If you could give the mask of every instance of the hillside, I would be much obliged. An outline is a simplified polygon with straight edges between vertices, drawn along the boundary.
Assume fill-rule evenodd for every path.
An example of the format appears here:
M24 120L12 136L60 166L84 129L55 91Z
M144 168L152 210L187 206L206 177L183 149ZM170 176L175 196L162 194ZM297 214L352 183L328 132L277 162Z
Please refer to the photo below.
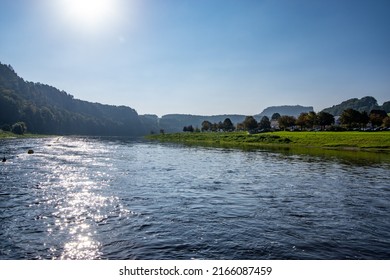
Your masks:
M54 87L47 85L25 81L15 73L12 67L8 65L0 64L0 125L9 125L21 121L26 123L28 131L32 133L51 134L63 134L67 135L71 134L84 135L124 135L129 136L146 134L149 130L148 124L143 123L143 118L140 118L135 110L131 108L123 106L114 106L88 102L76 99L71 95Z
M285 115L297 117L298 116L303 112L307 112L314 111L314 108L311 106L291 105L286 105L282 106L274 106L268 107L259 114L255 116L264 116L271 117L274 113L278 113L281 115Z
M349 99L337 105L335 105L329 108L325 108L323 111L331 114L335 116L340 116L343 111L347 109L353 109L361 112L366 111L368 114L371 110L376 109L380 109L385 110L388 114L390 111L390 101L385 102L382 106L379 106L376 99L375 98L370 96L367 96L360 99L356 98Z

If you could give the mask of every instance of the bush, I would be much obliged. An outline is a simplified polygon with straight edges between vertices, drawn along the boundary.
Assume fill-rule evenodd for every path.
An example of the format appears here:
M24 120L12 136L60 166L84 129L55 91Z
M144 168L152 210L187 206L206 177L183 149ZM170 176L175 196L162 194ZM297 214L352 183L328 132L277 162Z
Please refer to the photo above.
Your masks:
M2 125L1 130L5 131L9 131L7 132L11 131L11 126L7 124L3 124L5 125Z
M18 122L13 125L12 124L12 128L11 131L15 134L22 135L26 132L27 128L25 123L23 122Z

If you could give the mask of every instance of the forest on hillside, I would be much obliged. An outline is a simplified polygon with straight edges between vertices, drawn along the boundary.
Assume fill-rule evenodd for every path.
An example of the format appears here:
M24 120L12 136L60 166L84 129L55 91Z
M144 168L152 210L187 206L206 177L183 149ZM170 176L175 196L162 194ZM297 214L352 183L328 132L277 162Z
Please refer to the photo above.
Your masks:
M80 100L76 99L71 95L54 87L47 85L25 81L17 75L13 68L9 65L0 64L0 124L3 130L11 129L16 123L18 127L22 124L28 132L43 134L61 134L68 135L72 134L81 135L98 135L103 136L108 135L129 136L146 134L149 129L143 122L135 110L129 107L105 105Z

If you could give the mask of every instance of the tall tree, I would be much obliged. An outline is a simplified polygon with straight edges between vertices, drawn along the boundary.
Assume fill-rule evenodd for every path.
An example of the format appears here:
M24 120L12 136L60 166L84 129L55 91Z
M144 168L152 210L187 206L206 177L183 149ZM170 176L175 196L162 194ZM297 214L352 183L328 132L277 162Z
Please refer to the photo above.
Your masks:
M244 121L243 123L245 130L249 131L253 130L257 128L258 124L254 117L252 116L247 116Z
M369 119L372 125L372 126L377 127L382 125L384 118L388 117L386 111L382 110L371 110L370 114L369 115Z
M302 131L304 127L307 127L308 115L308 113L304 112L302 113L298 116L298 117L296 121L296 124L298 127L299 125Z
M223 123L223 130L226 131L234 131L235 128L231 120L229 119L231 118L226 118Z
M383 123L383 127L388 128L390 128L390 118L388 115L385 119L384 117Z
M285 130L290 127L294 126L296 122L296 118L292 116L288 116L284 115L285 116L281 116L278 121L279 125L280 128Z
M263 116L258 125L258 128L261 130L267 130L271 129L271 123L268 117L267 116Z
M361 116L359 111L352 109L347 109L343 111L340 117L340 120L341 124L345 125L349 128L351 128L357 124L361 123L360 122L360 118Z
M318 123L321 127L321 130L324 130L325 128L325 126L327 126L331 125L335 123L335 119L333 115L329 113L323 111L319 113L318 113L317 117L318 121Z
M282 116L278 113L275 113L271 116L271 120L277 120Z
M370 119L366 111L364 111L360 113L359 119L359 123L361 128L365 128L368 123L370 120Z
M310 111L307 116L307 127L312 128L318 123L317 116L317 115L314 111Z
M212 125L211 122L210 122L206 120L204 121L203 121L201 125L202 125L201 130L203 131L207 131L211 130Z
M23 122L18 122L13 125L12 126L11 131L16 134L23 135L27 130L26 124Z

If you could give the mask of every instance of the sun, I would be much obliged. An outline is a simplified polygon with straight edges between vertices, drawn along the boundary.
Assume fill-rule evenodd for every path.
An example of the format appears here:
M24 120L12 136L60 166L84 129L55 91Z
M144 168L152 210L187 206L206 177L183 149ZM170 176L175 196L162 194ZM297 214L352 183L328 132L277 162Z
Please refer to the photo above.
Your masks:
M118 11L118 6L116 0L59 0L59 4L58 8L63 17L66 22L79 30L92 31L96 31L103 27L105 27L114 21L117 15Z

